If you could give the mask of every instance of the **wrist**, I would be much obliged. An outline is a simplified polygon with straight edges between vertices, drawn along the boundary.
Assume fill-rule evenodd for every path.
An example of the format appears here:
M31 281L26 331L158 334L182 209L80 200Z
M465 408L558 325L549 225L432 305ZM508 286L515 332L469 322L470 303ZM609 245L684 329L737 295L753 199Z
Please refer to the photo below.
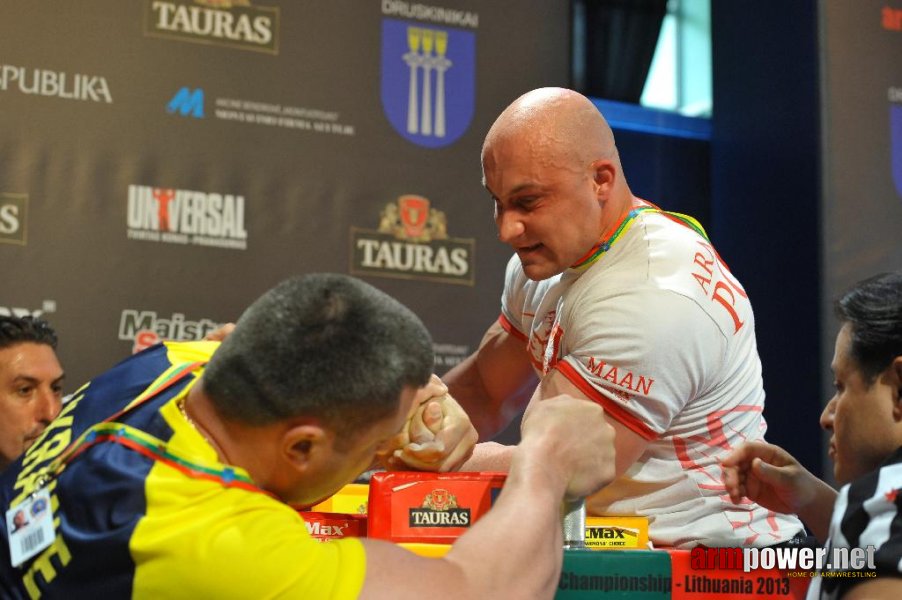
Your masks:
M531 487L536 487L560 500L564 495L569 481L569 477L558 460L554 460L554 446L541 439L530 438L521 442L513 451L511 457L510 469L508 479L517 482L521 482Z

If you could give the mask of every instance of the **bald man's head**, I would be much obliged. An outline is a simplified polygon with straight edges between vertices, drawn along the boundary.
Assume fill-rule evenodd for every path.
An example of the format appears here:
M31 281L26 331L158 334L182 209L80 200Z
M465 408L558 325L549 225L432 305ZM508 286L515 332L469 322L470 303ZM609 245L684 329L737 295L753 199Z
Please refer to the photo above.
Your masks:
M601 113L588 98L572 90L550 87L533 90L521 96L505 109L490 128L483 146L483 167L488 150L500 143L524 144L534 149L534 159L541 161L553 161L556 168L581 168L598 159L608 159L617 160L617 152L612 131Z
M496 120L486 137L482 152L483 183L495 203L495 218L500 240L513 248L519 257L525 274L533 280L547 279L578 263L629 210L633 199L622 173L610 127L591 101L576 92L559 88L543 88L525 94L512 103Z

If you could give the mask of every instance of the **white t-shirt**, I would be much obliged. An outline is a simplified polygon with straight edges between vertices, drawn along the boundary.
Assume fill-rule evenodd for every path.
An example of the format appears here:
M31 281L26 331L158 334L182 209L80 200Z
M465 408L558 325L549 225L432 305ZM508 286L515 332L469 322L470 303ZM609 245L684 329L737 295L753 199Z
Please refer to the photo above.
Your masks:
M625 474L586 502L589 514L649 516L651 541L663 546L767 546L789 539L804 528L797 517L776 514L751 502L734 506L725 492L719 460L742 441L762 439L767 426L762 415L764 395L751 306L745 292L704 237L666 213L644 207L627 219L624 231L594 263L539 282L528 280L516 256L508 263L500 322L508 331L526 341L533 365L541 376L556 368L612 417L650 442L645 452Z

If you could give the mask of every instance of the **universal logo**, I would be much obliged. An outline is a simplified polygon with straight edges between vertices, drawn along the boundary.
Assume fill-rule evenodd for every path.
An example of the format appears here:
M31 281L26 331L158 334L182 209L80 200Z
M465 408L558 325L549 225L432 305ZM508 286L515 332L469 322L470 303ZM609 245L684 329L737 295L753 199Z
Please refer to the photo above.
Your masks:
M144 29L145 35L268 53L277 55L279 47L279 7L253 7L249 0L145 0Z
M248 235L245 226L245 198L239 195L214 193L139 185L130 185L128 190L127 235L128 239L178 244L187 244L241 250L246 249Z
M447 490L443 489L435 489L425 496L422 508L409 508L409 527L469 527L471 520L471 513L469 508L459 508L456 497Z
M28 203L28 198L27 194L0 193L0 243L6 243L22 245L26 245L26 227Z
M473 266L475 251L475 239L448 238L446 213L430 207L430 201L425 197L414 195L405 195L386 205L381 212L377 231L351 227L351 260L350 273L355 274L410 279L419 279L472 286L475 282Z

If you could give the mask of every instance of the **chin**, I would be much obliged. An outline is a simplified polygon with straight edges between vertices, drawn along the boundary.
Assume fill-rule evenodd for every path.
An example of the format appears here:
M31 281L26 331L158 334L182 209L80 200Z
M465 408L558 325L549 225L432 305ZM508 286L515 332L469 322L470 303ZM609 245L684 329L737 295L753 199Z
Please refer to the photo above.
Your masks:
M541 266L533 264L522 264L524 273L530 280L537 281L545 280L561 273L564 269L555 269L555 267L547 266Z

